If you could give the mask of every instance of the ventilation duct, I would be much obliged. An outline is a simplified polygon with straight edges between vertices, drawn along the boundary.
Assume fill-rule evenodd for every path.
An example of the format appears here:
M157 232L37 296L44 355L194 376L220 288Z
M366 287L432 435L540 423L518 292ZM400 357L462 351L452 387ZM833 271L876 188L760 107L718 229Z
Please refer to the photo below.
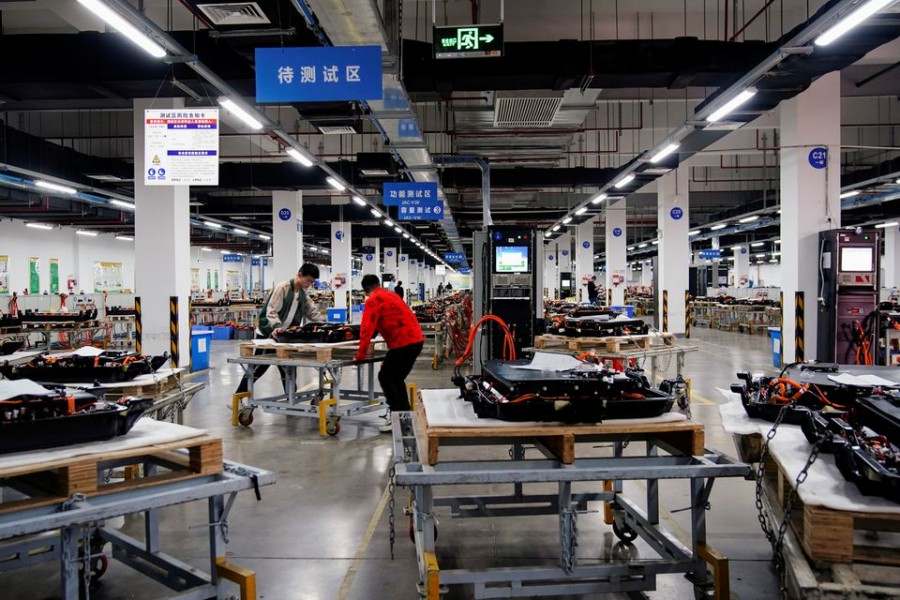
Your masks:
M563 102L562 94L555 96L528 97L514 96L498 96L495 100L494 107L493 124L495 128L537 128L550 127L557 115Z
M241 26L268 25L272 23L257 2L240 2L237 3L198 4L198 8L205 14L213 25L222 27Z

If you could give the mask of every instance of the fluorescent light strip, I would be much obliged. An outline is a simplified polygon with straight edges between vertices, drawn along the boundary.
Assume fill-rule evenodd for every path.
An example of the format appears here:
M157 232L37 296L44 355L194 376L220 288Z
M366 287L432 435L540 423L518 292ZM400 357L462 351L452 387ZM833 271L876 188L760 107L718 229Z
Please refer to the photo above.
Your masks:
M627 251L633 251L635 248L635 246L629 246L628 248L627 246Z
M220 97L218 100L221 106L236 116L247 125L254 130L259 130L263 128L263 124L258 120L249 112L227 97Z
M722 224L719 224L711 226L710 225L710 230L713 231L720 230L728 226L727 222Z
M662 149L653 156L650 160L651 163L657 163L674 152L679 148L680 144L674 142L669 144Z
M738 223L749 223L755 221L759 219L759 215L754 215L750 216L739 219Z
M227 254L229 254L229 251L227 250L220 250L220 253L224 255Z
M346 186L334 177L328 176L325 181L333 188L339 192L342 192L346 190Z
M827 46L883 8L890 4L895 0L869 0L860 7L846 15L837 23L826 31L815 40L815 45L820 46Z
M395 226L394 229L395 232L400 233L402 232L402 230L399 226Z
M245 230L238 228L233 228L232 230L234 234L247 235L249 232Z
M608 196L607 194L603 193L602 193L595 197L591 200L591 204L595 205L600 203L604 201Z
M650 243L654 246L655 246L659 245L659 241L657 240L655 240Z
M581 215L587 212L587 207L581 207L575 211L575 215Z
M563 224L567 224L571 222L572 221L572 217L565 217L562 221Z
M372 208L370 211L371 214L376 217L379 218L382 216L381 212L376 209Z
M313 167L313 161L298 150L294 148L290 147L286 149L286 153L290 156L296 161L305 167Z
M561 227L562 226L558 224L556 225L555 225L550 229L554 232L558 231Z
M854 190L846 192L840 194L840 199L843 199L859 195L861 191L857 190Z
M754 242L749 245L754 248L763 246L767 243L765 242Z
M754 88L748 88L743 90L721 107L708 116L706 120L709 122L717 122L753 97L758 91Z
M26 227L37 229L48 230L52 230L53 228L52 226L40 223L26 223Z
M389 227L393 227L394 226L394 222L389 219L385 219L384 222L385 225Z
M221 224L209 221L203 221L203 223L207 226L211 228L217 229L221 229L223 227Z
M691 236L697 235L701 233L701 230L692 230L688 232L688 235Z
M118 235L114 238L117 240L124 241L133 241L134 238L130 236Z
M215 251L211 248L207 247L202 247L201 250L205 252L211 252Z
M127 209L127 210L135 211L135 205L131 203L124 201L116 199L110 200L110 204Z
M77 190L74 188L62 185L41 180L35 182L36 186L40 188L58 192L73 195L77 193Z
M900 222L894 221L890 222L884 223L874 225L874 228L878 229L882 229L890 227L892 227L900 225Z
M268 241L271 240L271 237L267 235L263 234L259 234L259 236L258 236L260 239Z
M366 206L367 203L366 203L364 199L363 199L358 196L353 196L353 200L357 205L362 206Z
M165 49L119 15L106 5L98 0L78 0L78 2L146 52L156 58L162 58L166 56Z
M638 248L641 249L645 248L649 245L646 243L642 243L638 245Z
M623 188L629 184L635 179L635 175L633 173L629 173L613 185L615 188L619 189Z
M76 230L76 235L78 235L90 237L96 237L98 236L98 232L85 230Z

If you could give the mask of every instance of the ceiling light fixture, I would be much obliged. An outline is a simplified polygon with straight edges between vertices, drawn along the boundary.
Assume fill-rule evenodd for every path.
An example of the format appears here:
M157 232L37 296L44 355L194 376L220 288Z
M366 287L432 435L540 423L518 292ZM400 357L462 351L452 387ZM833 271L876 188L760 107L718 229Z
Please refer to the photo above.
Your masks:
M220 253L224 255L231 253L227 250L220 250Z
M400 233L402 232L402 230L399 226L395 226L394 229L395 232Z
M613 185L617 190L623 188L632 182L636 177L633 173L629 173Z
M259 234L259 236L258 236L260 239L268 241L271 240L271 237L267 235L263 234Z
M595 205L600 203L604 201L608 196L607 194L603 193L601 193L595 197L591 200L591 204Z
M562 221L563 224L567 224L571 222L572 221L572 217L565 217Z
M654 246L657 246L659 243L659 241L657 240L655 240L650 243Z
M96 237L98 236L98 232L94 231L82 230L76 230L76 235L78 235L90 237Z
M362 206L366 206L366 204L365 200L358 196L353 196L353 200L357 205Z
M717 122L752 98L758 91L754 88L748 88L743 90L721 107L708 116L706 120L709 122Z
M377 218L379 218L383 215L378 210L373 208L373 209L370 210L370 213Z
M203 223L207 226L211 228L217 229L221 229L223 227L221 224L209 221L203 221Z
M35 182L36 186L40 188L67 194L72 195L76 194L77 190L74 188L62 185L41 180Z
M641 249L645 248L649 245L646 243L642 243L638 245L638 248Z
M162 58L166 56L165 49L124 19L105 4L97 0L78 0L78 2L108 24L117 31L155 58Z
M713 231L720 230L728 226L728 224L726 223L723 223L711 226L710 225L710 230Z
M635 248L635 246L629 246L628 248L627 246L627 251L633 251Z
M325 181L333 188L339 192L342 192L346 190L346 186L341 182L334 177L328 176Z
M861 191L857 190L854 190L846 192L840 194L840 199L843 199L859 195Z
M653 156L650 160L651 163L658 163L678 149L681 144L673 142L663 148Z
M557 224L558 225L554 225L551 230L554 232L558 231L561 227L561 225Z
M40 223L28 223L27 222L26 227L37 229L48 230L52 230L53 228L52 226Z
M233 233L243 235L247 235L249 232L246 230L238 228L234 228L232 229Z
M403 238L406 239L410 239L410 234L408 233L403 233Z
M220 105L237 117L252 129L259 130L263 128L263 124L258 120L247 110L240 106L234 101L226 97L220 97L218 100Z
M759 219L759 215L753 215L739 219L738 223L749 223L755 221Z
M394 222L389 219L385 219L384 222L385 225L389 227L390 227L394 226Z
M211 252L215 251L211 248L207 247L202 247L201 250L205 252Z
M882 223L874 225L874 228L879 229L883 229L885 228L892 227L900 225L900 222L896 221L890 221L892 222Z
M313 167L313 161L298 150L292 147L286 148L286 153L290 156L296 161L305 167Z
M575 211L575 215L581 215L587 212L588 208L585 206L583 206Z
M119 235L115 236L116 241L117 240L124 241L133 241L134 239L133 237L129 236L122 235Z
M765 242L754 242L749 245L754 248L763 246L767 243Z
M116 199L110 200L110 204L133 211L135 210L135 205L131 203L124 201Z
M814 43L818 46L825 46L830 44L849 31L854 28L877 12L892 3L895 0L870 0L843 17L843 18L817 38Z
M701 230L692 230L688 232L688 235L691 236L697 235L701 233Z

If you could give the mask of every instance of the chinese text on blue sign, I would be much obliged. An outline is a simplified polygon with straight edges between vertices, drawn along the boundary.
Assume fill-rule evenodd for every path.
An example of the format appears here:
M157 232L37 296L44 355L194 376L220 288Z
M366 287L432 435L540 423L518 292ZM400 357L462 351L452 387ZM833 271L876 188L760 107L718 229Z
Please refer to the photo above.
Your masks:
M437 183L403 183L385 183L383 189L383 201L386 206L398 206L398 220L411 221L441 220L443 216L443 202L437 195Z
M448 263L461 263L465 262L465 255L460 252L445 252L444 255L444 260Z
M700 251L700 259L717 259L721 258L721 249L708 249Z
M373 100L382 98L382 59L380 46L354 46L350 47L314 47L256 48L256 100L261 103L354 100Z
M226 254L222 256L222 261L227 263L232 262L239 263L243 261L243 257L238 254Z

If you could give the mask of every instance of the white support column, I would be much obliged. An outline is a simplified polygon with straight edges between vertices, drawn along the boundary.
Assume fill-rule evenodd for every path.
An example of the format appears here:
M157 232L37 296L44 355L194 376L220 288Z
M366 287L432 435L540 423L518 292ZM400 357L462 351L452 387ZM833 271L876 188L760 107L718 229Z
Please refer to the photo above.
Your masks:
M792 363L795 357L795 292L802 291L804 295L804 360L811 360L817 357L817 345L819 232L841 227L840 189L841 157L840 72L835 71L819 78L803 93L782 103L780 108L781 154L781 266L783 299L783 362ZM827 163L824 169L814 168L810 154L816 147L826 147Z
M547 244L542 244L542 262L544 271L543 282L543 286L546 290L547 297L550 299L559 299L559 273L557 265L557 243L554 241Z
M293 278L303 263L304 253L302 237L302 221L303 217L302 192L298 191L274 191L272 197L272 228L273 232L272 249L274 265L272 272L272 281L266 283L271 287Z
M170 351L170 297L178 297L178 336L179 366L188 366L190 359L190 261L189 186L148 186L144 184L145 168L145 147L144 130L146 109L181 108L184 104L182 99L135 99L133 111L134 136L135 238L135 289L142 302L143 353L155 355ZM82 288L89 289L82 281Z
M626 221L626 199L608 204L605 211L606 268L605 273L605 290L612 290L612 306L624 306L625 275L627 258L626 253L627 240ZM614 276L620 283L613 285Z
M558 238L557 243L557 258L558 272L557 276L558 282L561 277L562 273L572 273L572 257L571 253L572 241L572 237L570 233L566 233ZM563 289L560 283L560 299L571 297L574 293L573 288Z
M688 233L689 229L689 172L687 167L681 167L665 175L658 180L658 221L660 225L660 243L657 247L659 268L658 281L658 306L659 324L663 324L663 291L668 291L668 322L667 329L669 333L683 334L685 330L686 307L685 302L685 291L689 286L690 245Z
M380 277L381 272L380 267L381 263L380 242L380 238L364 238L362 241L363 246L373 248L372 252L363 254L362 259L363 259L362 274L367 275L372 274Z
M401 282L406 292L404 298L408 304L409 303L410 291L409 283L410 285L409 258L406 253L399 254L397 270L397 280Z
M383 273L391 275L394 277L394 282L396 282L398 274L398 251L397 247L384 247L384 258L383 262L384 268Z
M751 279L750 274L750 250L749 245L741 245L734 248L733 253L734 275L734 287L748 287ZM742 283L743 279L747 283Z
M419 280L418 276L419 270L419 263L418 259L410 258L409 261L409 282L403 282L409 294L408 300L410 301L418 297L418 284Z
M349 296L351 288L352 262L351 252L352 226L351 222L331 222L331 256L332 286L334 293L334 308L349 308Z
M883 287L887 289L900 288L900 227L894 226L882 229L884 237L884 256L882 264L883 272Z
M640 282L641 286L646 287L652 286L653 282L653 276L652 261L643 261Z
M594 273L593 265L594 245L594 228L597 221L596 217L577 225L575 233L575 283L577 287L576 298L578 302L588 302L587 282Z

